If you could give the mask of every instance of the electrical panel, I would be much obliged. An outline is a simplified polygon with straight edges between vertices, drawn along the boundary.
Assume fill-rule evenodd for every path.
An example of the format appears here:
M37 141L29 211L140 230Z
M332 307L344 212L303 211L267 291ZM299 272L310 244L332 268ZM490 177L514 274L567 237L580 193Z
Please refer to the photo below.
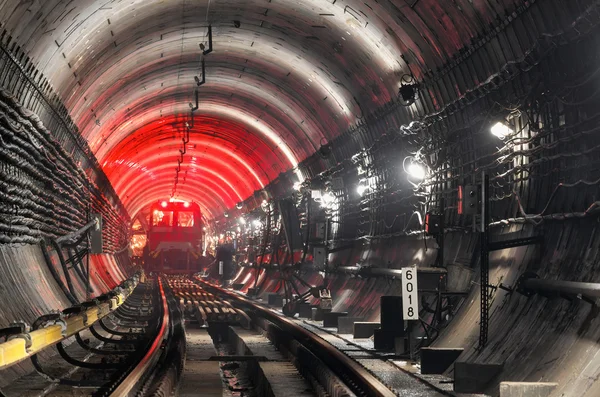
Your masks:
M428 213L427 212L425 220L425 230L426 234L431 235L435 235L439 234L443 231L442 228L442 215L438 214Z
M465 185L463 191L463 199L462 214L467 215L475 215L479 213L479 202L478 185Z
M326 229L326 223L324 222L318 222L316 223L315 234L315 238L320 240L324 240L325 239Z
M325 267L326 251L325 247L315 247L313 253L313 262L315 266L320 267Z

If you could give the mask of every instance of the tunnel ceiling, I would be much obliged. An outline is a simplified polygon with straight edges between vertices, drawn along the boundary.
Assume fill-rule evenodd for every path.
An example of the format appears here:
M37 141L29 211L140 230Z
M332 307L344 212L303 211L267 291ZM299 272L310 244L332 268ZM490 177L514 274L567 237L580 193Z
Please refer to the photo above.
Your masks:
M3 25L50 80L132 216L155 200L168 198L173 190L177 163L195 86L194 76L200 76L201 43L208 45L208 25L212 25L215 51L205 56L207 82L199 88L199 103L174 197L199 202L209 217L221 214L312 154L322 144L331 140L361 118L396 97L403 74L411 73L418 79L442 66L497 20L524 2L517 0L381 0L375 1L335 0L215 0L131 1L54 0L8 1L0 3Z

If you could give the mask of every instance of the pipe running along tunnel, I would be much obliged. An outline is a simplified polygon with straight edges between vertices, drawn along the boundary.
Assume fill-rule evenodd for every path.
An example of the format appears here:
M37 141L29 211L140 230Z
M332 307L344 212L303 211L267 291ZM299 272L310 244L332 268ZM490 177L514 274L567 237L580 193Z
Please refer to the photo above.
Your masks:
M598 295L600 288L600 135L598 131L600 96L600 3L595 0L378 0L334 0L2 1L0 7L0 394L61 393L74 386L95 388L90 394L189 392L195 376L212 368L225 390L230 368L251 395L279 395L270 364L283 359L254 340L261 334L281 349L299 354L289 370L314 386L313 394L333 383L351 395L388 395L595 396L600 394ZM309 332L316 340L302 347L326 369L312 376L297 349L283 346L285 335L305 340ZM96 355L112 355L131 366L101 381L95 374L104 367ZM213 368L214 355L190 361L199 343L214 344L215 356L228 356ZM59 376L41 368L71 354ZM150 381L143 371L159 368ZM333 349L325 358L318 351Z

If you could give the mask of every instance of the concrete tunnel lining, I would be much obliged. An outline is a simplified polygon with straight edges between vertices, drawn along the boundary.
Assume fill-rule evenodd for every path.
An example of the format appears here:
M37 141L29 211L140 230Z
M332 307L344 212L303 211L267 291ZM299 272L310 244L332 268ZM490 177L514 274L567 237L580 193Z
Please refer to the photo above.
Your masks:
M265 217L259 210L263 199L291 196L299 179L333 193L335 205L315 215L333 218L331 264L394 267L435 262L435 240L423 236L413 211L438 207L443 196L448 237L443 252L447 263L470 269L461 286L468 295L458 302L452 320L437 337L436 347L464 347L463 360L478 363L503 362L503 380L559 382L552 396L595 396L598 388L596 309L580 301L521 296L496 289L492 293L489 348L477 349L479 306L477 236L470 219L456 212L459 186L476 182L485 168L492 178L494 237L544 235L544 244L500 251L491 255L490 283L514 286L522 273L530 270L545 278L596 282L599 256L596 225L598 184L596 94L598 2L589 0L566 4L561 1L364 1L204 1L154 2L36 1L25 3L8 0L0 4L2 47L16 56L52 100L65 106L64 118L71 121L90 147L51 152L64 170L77 165L86 150L96 157L117 195L87 166L73 180L93 193L90 205L107 213L106 254L92 259L94 294L108 291L130 275L130 263L122 250L127 243L128 218L147 213L150 203L169 198L183 134L201 57L198 44L205 41L209 23L214 31L214 52L205 56L207 84L199 87L200 103L183 166L189 175L202 174L197 181L177 183L176 199L198 201L210 220L214 237L235 227L238 216ZM68 221L67 212L86 212L83 196L64 201L67 188L42 159L35 170L21 170L26 153L5 145L3 156L12 156L4 172L3 212L0 269L5 269L1 282L24 286L4 293L17 295L24 306L1 312L0 318L32 320L41 313L67 305L34 240L70 231L85 220ZM328 282L339 298L334 309L374 321L379 318L378 297L398 294L398 281L332 275ZM47 106L37 106L33 95L14 92L17 101L37 114L32 120L25 110L2 126L3 141L12 127L26 128L15 142L33 141L46 133L30 125L37 116L54 136L46 145L64 145ZM397 93L406 74L419 83L417 100L405 107ZM416 161L426 169L425 181L408 182L401 160ZM39 220L49 216L38 193L46 190L62 221L57 226ZM499 119L515 128L510 139L497 139L488 130ZM276 278L263 274L259 281L265 294L282 290ZM255 284L253 271L243 268L235 278L246 290ZM305 275L312 284L322 282L322 274L311 270ZM75 279L77 299L85 296L84 281ZM21 375L29 369L24 365L11 370L10 379ZM365 195L355 193L357 182L369 185ZM276 256L273 248L261 258L272 263ZM333 153L324 156L318 149L327 144ZM47 299L32 292L42 284ZM33 210L19 204L20 193ZM18 175L26 175L27 183L17 182ZM7 109L16 105L4 97Z

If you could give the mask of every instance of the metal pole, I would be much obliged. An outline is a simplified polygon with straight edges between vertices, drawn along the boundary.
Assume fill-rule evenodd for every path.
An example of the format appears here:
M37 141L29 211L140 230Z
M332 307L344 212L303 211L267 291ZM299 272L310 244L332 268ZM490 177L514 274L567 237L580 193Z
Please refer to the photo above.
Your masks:
M488 291L489 279L489 234L488 230L489 220L489 176L484 172L482 172L482 178L481 217L481 228L480 243L481 247L480 274L480 291L481 295L480 320L480 330L479 347L482 348L487 344L488 335L489 307Z
M600 298L600 283L579 282L558 280L545 280L531 277L523 280L520 284L519 288L527 292L544 292L579 296L593 298Z
M444 230L445 226L445 201L444 197L440 197L440 212L441 216L440 221L440 232L438 238L438 242L439 248L438 252L437 261L438 261L437 266L442 267L444 266L444 244L445 234Z

